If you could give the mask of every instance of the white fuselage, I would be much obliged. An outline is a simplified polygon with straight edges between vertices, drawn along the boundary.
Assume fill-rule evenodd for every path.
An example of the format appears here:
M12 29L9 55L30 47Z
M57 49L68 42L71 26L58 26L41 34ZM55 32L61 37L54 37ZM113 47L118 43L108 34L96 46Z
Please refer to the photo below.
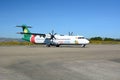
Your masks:
M47 44L47 43L60 45L64 45L69 44L67 45L78 44L78 45L81 44L81 45L84 44L89 44L89 41L82 36L71 36L65 35L63 36L59 35L55 35L55 39L51 40L50 41L50 36L48 35L45 37L37 35L35 36L34 37L34 44L35 43ZM32 36L31 39L32 39L33 39ZM32 42L33 40L31 40Z

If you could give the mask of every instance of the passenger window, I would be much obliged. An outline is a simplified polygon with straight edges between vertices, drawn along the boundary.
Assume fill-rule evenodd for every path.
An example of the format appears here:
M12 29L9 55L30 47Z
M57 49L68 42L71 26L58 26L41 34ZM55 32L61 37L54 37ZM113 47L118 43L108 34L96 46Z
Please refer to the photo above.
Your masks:
M78 39L84 39L84 37L78 37Z

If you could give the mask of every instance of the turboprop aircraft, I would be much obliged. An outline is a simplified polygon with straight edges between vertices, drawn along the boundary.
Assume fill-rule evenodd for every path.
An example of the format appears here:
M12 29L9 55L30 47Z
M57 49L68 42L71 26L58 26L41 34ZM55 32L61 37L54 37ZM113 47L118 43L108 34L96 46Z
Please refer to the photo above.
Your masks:
M89 45L89 41L85 38L83 36L79 36L65 35L58 35L56 32L55 34L53 30L51 33L47 34L35 33L31 33L28 28L31 28L31 26L21 25L23 26L15 26L17 27L21 27L23 30L23 32L18 32L19 34L23 34L24 35L22 39L26 41L27 41L38 44L44 44L48 47L53 46L59 47L61 45L81 45L81 47L85 47L88 43Z

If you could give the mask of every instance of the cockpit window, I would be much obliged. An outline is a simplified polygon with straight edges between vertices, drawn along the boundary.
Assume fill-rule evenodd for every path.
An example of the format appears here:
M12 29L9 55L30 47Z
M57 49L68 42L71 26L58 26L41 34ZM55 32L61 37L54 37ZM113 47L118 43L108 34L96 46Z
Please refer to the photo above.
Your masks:
M78 39L84 39L84 37L78 37Z

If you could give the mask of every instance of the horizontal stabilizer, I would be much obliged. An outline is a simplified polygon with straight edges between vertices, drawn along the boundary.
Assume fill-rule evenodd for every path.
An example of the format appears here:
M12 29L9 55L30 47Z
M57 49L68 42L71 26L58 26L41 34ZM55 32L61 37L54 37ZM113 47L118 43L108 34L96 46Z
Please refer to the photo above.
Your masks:
M31 26L15 26L17 27L21 27L32 28Z

